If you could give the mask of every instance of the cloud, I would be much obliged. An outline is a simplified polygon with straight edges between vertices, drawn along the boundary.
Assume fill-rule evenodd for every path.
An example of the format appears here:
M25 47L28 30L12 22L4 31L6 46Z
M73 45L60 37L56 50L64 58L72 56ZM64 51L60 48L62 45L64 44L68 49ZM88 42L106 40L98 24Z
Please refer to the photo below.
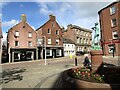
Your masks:
M17 20L11 19L13 20L9 21L2 22L2 27L5 27L10 26L11 27L19 23L19 20Z
M2 32L3 36L2 42L3 40L3 42L6 41L7 35L7 33L6 32Z
M39 3L40 10L40 14L41 13L45 15L52 13L52 11L48 8L47 3L42 2L44 3Z
M50 13L54 14L57 18L58 23L62 25L60 26L65 26L65 28L68 24L72 23L70 24L75 24L80 26L81 25L83 27L90 28L92 27L92 23L93 24L96 22L98 22L98 11L103 8L107 5L111 3L109 2L40 2L38 3L40 8L39 7L40 11L40 16L41 14L45 15L49 15Z

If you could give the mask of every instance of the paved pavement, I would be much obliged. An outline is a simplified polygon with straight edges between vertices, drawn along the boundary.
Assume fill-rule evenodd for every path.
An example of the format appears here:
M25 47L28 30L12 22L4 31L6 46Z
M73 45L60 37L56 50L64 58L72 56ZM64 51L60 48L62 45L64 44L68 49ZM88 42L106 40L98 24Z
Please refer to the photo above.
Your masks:
M0 74L3 78L1 78L0 83L0 84L2 87L3 88L46 88L61 87L60 80L61 79L60 76L62 72L63 71L68 69L72 67L75 67L74 63L74 59L70 59L69 57L61 57L63 58L49 59L48 58L47 63L46 67L44 64L44 60L29 61L25 62L20 62L9 64L10 63L1 65L2 67L2 72L4 72ZM113 64L118 65L118 62L120 59L119 57L105 57L104 55L103 59L105 63L106 62ZM82 65L83 59L84 61L84 56L79 56L78 59L78 64L81 65ZM59 83L56 81L59 80Z

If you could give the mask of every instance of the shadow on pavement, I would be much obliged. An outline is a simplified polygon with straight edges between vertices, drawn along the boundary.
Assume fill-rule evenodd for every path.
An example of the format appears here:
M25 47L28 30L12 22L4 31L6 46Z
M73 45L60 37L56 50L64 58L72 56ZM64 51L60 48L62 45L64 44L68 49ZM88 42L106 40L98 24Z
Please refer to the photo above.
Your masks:
M24 68L14 68L10 69L7 69L2 71L2 73L0 73L0 84L7 83L11 82L9 81L17 80L21 81L23 78L22 73L26 71L26 69Z

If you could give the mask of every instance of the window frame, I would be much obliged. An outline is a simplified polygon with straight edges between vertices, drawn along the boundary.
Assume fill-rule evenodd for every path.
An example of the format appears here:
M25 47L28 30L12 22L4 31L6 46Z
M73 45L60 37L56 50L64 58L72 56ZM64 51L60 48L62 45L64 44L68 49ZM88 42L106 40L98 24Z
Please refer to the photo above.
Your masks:
M111 27L113 27L117 26L117 20L116 18L112 18L111 21ZM112 21L115 20L116 22ZM114 24L115 24L115 25L114 26Z
M117 9L116 6L112 6L111 8L110 6L110 15L111 15L115 14Z
M18 47L19 45L19 41L15 41L15 47Z
M32 32L28 32L28 37L31 38L32 38Z
M19 31L15 31L15 36L17 37L21 36L20 35Z
M28 47L31 47L32 45L32 41L28 41Z
M51 44L51 38L48 38L47 43L50 44ZM50 40L50 41L49 42L49 40Z

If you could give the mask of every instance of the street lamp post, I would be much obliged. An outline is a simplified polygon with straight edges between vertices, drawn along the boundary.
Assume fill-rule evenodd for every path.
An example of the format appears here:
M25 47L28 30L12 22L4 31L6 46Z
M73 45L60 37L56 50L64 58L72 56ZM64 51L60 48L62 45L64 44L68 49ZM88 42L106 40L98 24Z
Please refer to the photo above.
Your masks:
M46 37L44 36L43 35L44 39L44 44L45 56L45 66L46 64Z

